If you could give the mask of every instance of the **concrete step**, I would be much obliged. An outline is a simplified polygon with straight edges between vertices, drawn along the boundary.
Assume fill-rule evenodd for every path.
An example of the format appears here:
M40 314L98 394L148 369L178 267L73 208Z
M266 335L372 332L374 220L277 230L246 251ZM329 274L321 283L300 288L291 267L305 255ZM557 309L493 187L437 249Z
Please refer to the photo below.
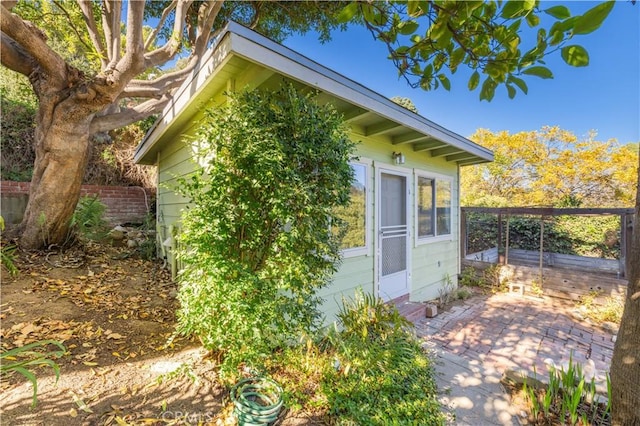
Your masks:
M422 303L414 302L409 302L409 295L405 295L398 298L392 300L387 302L395 305L401 315L411 322L415 322L421 319L426 317L426 313L427 309L426 304Z

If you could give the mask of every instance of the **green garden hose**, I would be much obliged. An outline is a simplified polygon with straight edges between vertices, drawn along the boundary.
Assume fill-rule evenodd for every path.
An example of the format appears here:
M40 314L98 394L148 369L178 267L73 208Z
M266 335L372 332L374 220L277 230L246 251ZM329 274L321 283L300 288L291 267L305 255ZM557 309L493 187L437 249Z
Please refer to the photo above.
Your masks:
M282 399L282 388L273 380L266 378L248 378L240 381L231 389L230 396L234 404L234 412L238 420L239 426L256 426L267 425L273 422L277 419L283 404Z

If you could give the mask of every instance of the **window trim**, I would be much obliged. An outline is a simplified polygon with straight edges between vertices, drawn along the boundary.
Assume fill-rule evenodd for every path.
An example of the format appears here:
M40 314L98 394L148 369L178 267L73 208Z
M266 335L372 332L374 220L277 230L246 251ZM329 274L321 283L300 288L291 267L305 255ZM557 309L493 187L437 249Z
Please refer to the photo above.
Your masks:
M453 222L454 195L454 178L450 176L414 169L414 211L415 247L425 244L444 241L453 241L454 237ZM419 203L419 177L433 180L433 200L434 236L419 236L419 217L418 213ZM450 232L447 234L437 235L437 183L445 180L450 184L451 202Z
M359 165L364 166L365 170L365 219L364 223L365 231L365 245L346 249L341 249L340 254L343 259L361 256L369 256L371 253L371 215L372 169L372 160L365 158L360 158L349 161L349 165Z

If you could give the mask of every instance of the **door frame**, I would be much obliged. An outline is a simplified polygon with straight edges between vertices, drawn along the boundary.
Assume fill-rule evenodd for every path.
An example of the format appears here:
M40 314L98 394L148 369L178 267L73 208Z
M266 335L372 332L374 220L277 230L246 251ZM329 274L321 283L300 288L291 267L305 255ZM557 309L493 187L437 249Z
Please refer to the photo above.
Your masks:
M380 164L375 168L375 221L374 219L375 245L374 273L375 279L375 293L377 297L384 298L380 291L381 275L381 237L380 233L381 213L381 183L382 173L405 177L406 181L406 212L407 234L406 249L407 293L397 297L401 297L411 293L412 269L412 264L411 260L412 254L412 246L413 226L411 206L412 206L412 198L413 173L412 169L394 166L387 164Z

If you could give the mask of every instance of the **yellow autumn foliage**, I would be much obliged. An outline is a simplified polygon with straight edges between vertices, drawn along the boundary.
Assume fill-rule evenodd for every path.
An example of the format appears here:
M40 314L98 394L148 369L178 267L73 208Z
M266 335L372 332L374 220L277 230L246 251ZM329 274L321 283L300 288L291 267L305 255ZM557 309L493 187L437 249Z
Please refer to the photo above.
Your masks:
M555 126L546 126L539 130L511 134L507 131L493 132L481 128L470 138L475 142L494 151L495 160L491 163L463 168L461 174L461 206L544 206L567 207L632 207L635 195L638 172L638 144L620 144L614 139L599 142L594 131L582 140L572 133Z

